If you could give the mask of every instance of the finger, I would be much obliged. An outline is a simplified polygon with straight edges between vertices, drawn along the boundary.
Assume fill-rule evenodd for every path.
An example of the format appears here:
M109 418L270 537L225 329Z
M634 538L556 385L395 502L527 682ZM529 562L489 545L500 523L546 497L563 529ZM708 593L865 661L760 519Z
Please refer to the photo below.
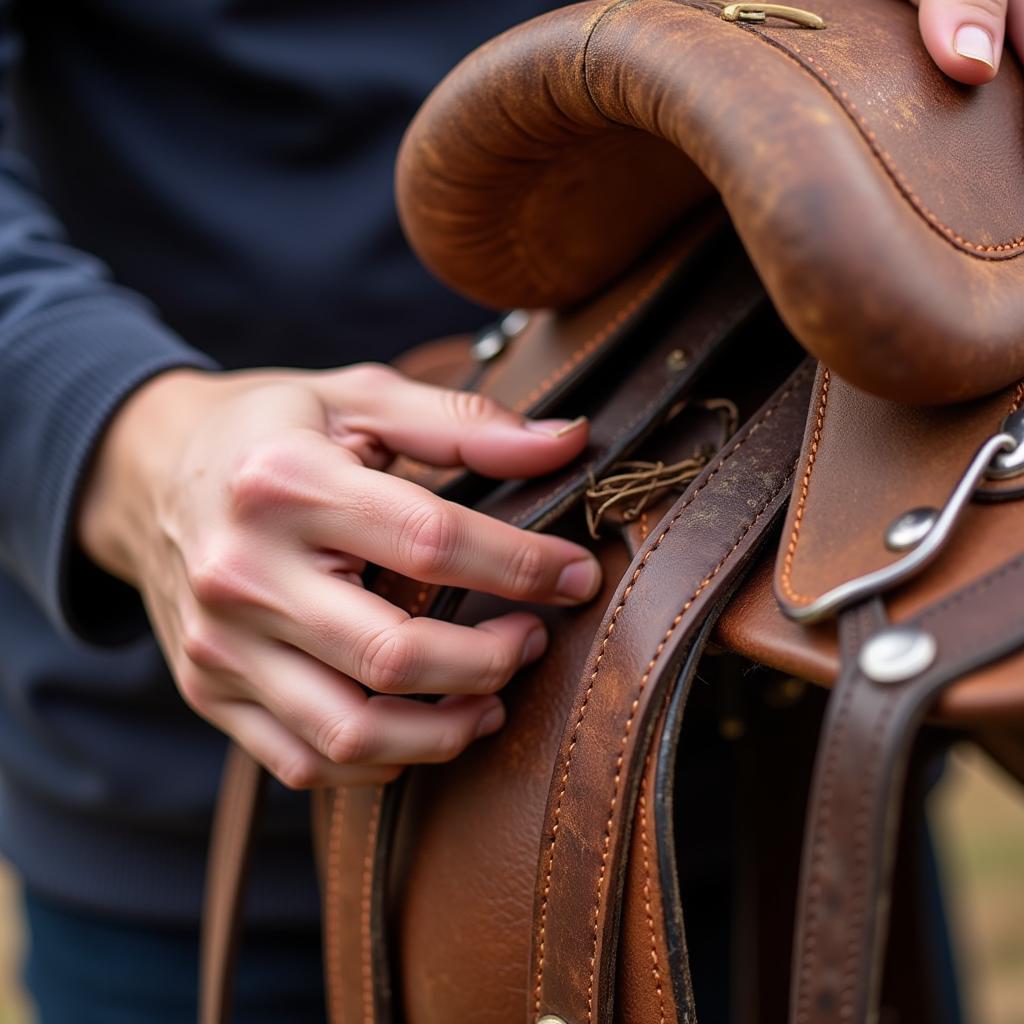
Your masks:
M1002 51L1007 13L1007 0L919 0L919 23L922 37L926 47L940 69L956 80L971 85L983 84L995 77Z
M279 644L267 643L250 648L257 653L244 682L253 701L263 706L284 727L334 764L388 766L449 761L463 751L473 740L496 731L504 722L504 705L494 696L458 696L434 704L402 697L369 695L356 682L297 650Z
M401 772L400 766L354 765L339 765L320 754L288 730L266 710L257 705L239 701L226 701L215 712L218 721L214 723L230 735L272 774L288 788L299 790L326 787L379 785L393 781Z
M321 377L319 385L331 410L330 430L339 436L368 435L379 438L389 449L438 466L465 466L484 475L501 478L529 477L548 473L570 461L583 450L589 433L586 419L530 421L492 400L474 393L444 389L413 381L385 366L369 365Z
M422 617L412 617L377 595L320 574L310 574L283 600L289 614L272 613L256 625L258 629L306 653L377 692L395 694L487 694L497 692L524 665L540 657L547 644L546 630L538 616L519 611L469 627Z
M303 511L305 541L315 547L347 551L424 583L462 587L512 599L565 605L590 600L600 585L600 566L588 550L562 538L521 530L463 506L443 500L417 484L347 463L339 467L331 487L336 499Z

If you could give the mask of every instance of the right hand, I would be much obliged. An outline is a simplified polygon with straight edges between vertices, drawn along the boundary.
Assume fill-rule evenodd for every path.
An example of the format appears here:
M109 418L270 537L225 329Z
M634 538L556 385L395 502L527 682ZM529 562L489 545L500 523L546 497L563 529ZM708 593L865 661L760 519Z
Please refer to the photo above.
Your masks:
M86 483L78 523L80 544L94 562L138 588L177 684L189 706L236 740L288 787L296 788L376 783L394 778L406 764L446 761L503 724L504 706L495 694L521 666L539 657L547 643L543 625L536 615L516 611L470 627L412 616L362 587L360 575L368 561L426 583L459 586L522 601L573 604L592 598L599 585L599 566L588 551L563 539L520 531L383 472L395 452L441 466L461 465L493 477L521 477L551 472L577 455L587 442L586 423L529 422L485 398L414 383L384 366L366 365L331 372L253 371L225 374L171 370L132 395L107 430ZM410 699L410 694L445 695L436 704Z

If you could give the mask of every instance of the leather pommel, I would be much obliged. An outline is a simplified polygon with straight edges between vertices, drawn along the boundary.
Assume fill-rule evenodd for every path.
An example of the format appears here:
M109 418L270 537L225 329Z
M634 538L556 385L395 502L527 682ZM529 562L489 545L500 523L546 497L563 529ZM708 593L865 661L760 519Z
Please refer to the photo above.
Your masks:
M784 321L805 346L848 381L884 397L923 403L949 402L995 391L1024 375L1024 83L1016 59L1007 54L996 82L976 90L958 86L940 74L921 47L912 7L887 0L816 0L812 9L827 20L823 32L778 25L751 27L723 21L712 6L669 0L599 0L562 9L507 32L464 60L435 91L409 129L400 154L397 183L399 211L413 247L440 279L479 302L497 307L562 307L587 298L621 272L692 207L717 191Z

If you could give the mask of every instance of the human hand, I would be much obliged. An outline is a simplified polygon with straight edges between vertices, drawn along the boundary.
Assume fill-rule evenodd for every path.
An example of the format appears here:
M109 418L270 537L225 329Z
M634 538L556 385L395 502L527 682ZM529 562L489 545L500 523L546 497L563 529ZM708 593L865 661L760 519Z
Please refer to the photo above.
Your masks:
M533 476L551 471L578 455L587 441L586 421L531 423L482 397L416 384L387 367L369 364L331 372L265 371L213 374L181 370L158 376L129 399L106 432L86 484L78 522L80 544L95 562L139 589L180 692L193 709L232 737L290 788L376 783L394 778L405 764L446 761L503 723L503 706L495 694L521 666L541 656L547 639L539 617L518 611L469 627L409 615L363 587L359 576L369 561L427 583L459 586L519 600L568 605L590 599L599 585L599 567L588 551L563 539L528 533L439 498L421 487L382 472L396 452L440 466L464 466L493 477ZM408 699L412 693L445 695L437 704Z
M983 84L992 80L997 73L1002 53L1005 34L1009 34L1011 44L1018 54L1024 54L1024 0L919 0L919 24L925 46L941 70L959 82L971 85Z

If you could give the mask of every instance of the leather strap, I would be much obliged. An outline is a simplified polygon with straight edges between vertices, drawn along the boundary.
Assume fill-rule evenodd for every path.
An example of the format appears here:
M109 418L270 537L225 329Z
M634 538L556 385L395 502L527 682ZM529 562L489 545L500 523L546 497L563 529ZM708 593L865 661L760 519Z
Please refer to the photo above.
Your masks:
M616 365L608 378L592 381L590 446L584 456L561 473L501 491L477 506L487 514L525 529L544 530L577 501L590 481L636 448L693 389L727 339L764 306L764 291L741 249L728 240L717 247L715 264L707 279L688 282L687 293L669 331L628 362L626 372ZM378 788L353 799L334 799L327 826L331 835L345 836L345 854L328 858L325 886L332 900L359 911L341 915L329 910L327 920L336 923L326 934L325 951L332 1024L387 1024L392 1018L392 984L386 950L387 930L383 921L389 861L388 832L378 827L398 810L394 793ZM465 593L449 588L436 592L428 606L431 617L452 618ZM445 495L472 500L474 482L469 478Z
M573 1024L611 1024L621 883L637 788L655 715L691 651L698 631L726 596L785 504L799 452L814 366L806 362L679 500L638 554L610 606L585 665L553 774L537 880L529 1022L551 1013ZM678 594L678 605L666 605L665 594Z
M876 599L848 612L839 620L844 667L830 701L817 756L805 839L794 960L790 1018L793 1024L865 1024L876 1020L890 898L890 883L905 770L910 748L929 706L944 688L973 671L1024 647L1024 620L1019 611L1024 580L1023 555L916 615L908 623L929 633L938 647L934 662L920 674L903 682L875 683L861 671L857 659L865 641L888 623L882 603Z
M261 766L239 747L231 744L228 748L214 819L205 886L205 904L200 937L200 993L199 1024L225 1024L230 1019L234 989L234 973L240 939L243 898L255 831L264 792L266 776Z

